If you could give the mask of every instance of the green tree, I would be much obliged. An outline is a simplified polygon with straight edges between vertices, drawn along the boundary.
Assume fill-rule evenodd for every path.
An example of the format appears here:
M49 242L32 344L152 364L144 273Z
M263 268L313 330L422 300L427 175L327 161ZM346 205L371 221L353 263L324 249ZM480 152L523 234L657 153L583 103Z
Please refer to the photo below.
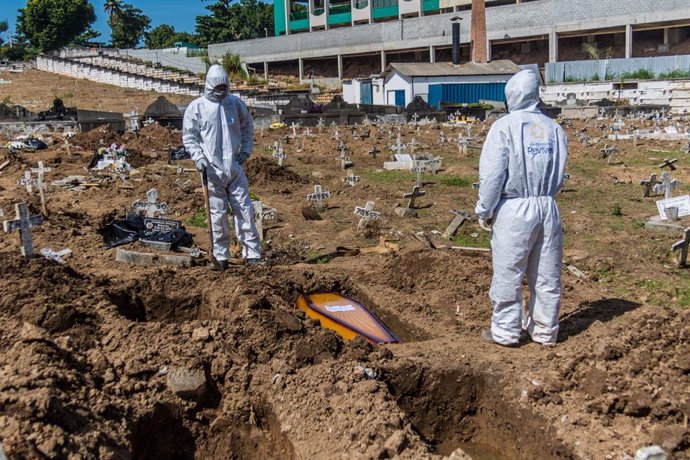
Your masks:
M150 18L143 14L142 10L130 4L121 4L117 2L119 6L119 11L115 13L111 13L108 21L111 28L111 41L113 46L119 48L133 48L139 43L150 26Z
M109 21L118 16L122 11L123 6L121 0L106 0L104 7L104 12L108 15Z
M216 0L213 4L205 6L212 14L205 16L197 16L196 21L196 31L201 42L205 44L212 43L233 41L250 39L264 36L266 29L273 30L273 5L257 0L242 0L234 3L230 0Z
M89 47L98 44L94 40L102 35L100 33L91 28L89 28L81 34L74 38L71 44L77 46Z
M26 6L20 10L17 19L17 32L25 37L33 47L42 52L56 49L66 45L89 28L96 20L94 9L88 0L27 0Z
M176 33L174 27L167 24L161 24L145 34L145 47L152 49L158 49L172 47L175 41Z
M0 21L0 45L1 47L4 42L4 41L1 35L8 31L9 27L7 19L3 21Z

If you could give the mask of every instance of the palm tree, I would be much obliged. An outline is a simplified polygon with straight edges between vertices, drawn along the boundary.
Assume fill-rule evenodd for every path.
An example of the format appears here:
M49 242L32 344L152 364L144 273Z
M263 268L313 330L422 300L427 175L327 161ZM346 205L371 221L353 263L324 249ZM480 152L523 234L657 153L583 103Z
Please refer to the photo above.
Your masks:
M104 11L108 16L110 21L119 16L122 12L122 0L106 0L104 6Z

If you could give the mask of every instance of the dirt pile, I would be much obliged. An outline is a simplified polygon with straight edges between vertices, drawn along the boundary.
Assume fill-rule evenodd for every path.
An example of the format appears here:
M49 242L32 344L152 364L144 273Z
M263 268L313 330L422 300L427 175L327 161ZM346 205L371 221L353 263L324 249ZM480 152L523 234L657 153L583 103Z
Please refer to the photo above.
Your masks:
M266 157L250 157L245 166L245 171L250 183L253 186L261 186L282 187L299 185L307 183L307 180L289 168L277 165L276 162Z

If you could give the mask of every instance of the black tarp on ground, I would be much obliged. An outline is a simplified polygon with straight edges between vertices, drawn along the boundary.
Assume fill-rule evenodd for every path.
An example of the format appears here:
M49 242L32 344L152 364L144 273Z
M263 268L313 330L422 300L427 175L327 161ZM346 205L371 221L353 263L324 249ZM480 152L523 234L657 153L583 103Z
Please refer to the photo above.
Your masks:
M141 239L167 243L171 243L173 251L180 247L191 247L193 243L192 235L188 233L184 227L166 233L158 232L151 233L146 230L144 223L144 219L138 214L127 214L126 218L115 220L101 228L99 232L103 238L105 247L109 249L119 246L129 244Z

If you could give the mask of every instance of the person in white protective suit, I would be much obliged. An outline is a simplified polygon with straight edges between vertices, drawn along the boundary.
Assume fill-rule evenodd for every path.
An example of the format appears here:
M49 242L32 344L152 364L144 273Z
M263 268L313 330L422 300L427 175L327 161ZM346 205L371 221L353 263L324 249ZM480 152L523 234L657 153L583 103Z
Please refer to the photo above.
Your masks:
M243 255L249 264L261 263L260 240L254 221L254 214L249 192L248 181L242 166L253 151L253 122L246 105L239 97L228 95L229 81L227 73L220 65L212 65L207 74L204 95L190 103L185 112L183 126L183 142L198 170L207 173L213 243L213 255L218 263L214 268L222 270L227 268L229 259L230 227L227 214L229 203L234 219L234 225L238 239L243 247Z
M505 89L507 107L510 113L494 123L488 134L480 158L480 181L479 198L476 209L482 227L493 230L491 242L494 272L489 295L493 308L491 329L482 332L483 340L506 346L514 346L518 344L523 326L534 341L550 347L556 344L559 325L558 320L561 293L562 229L559 211L554 198L562 186L567 158L567 138L562 128L539 111L539 85L536 74L529 69L518 73L509 80ZM523 319L521 283L526 274L530 295L527 318Z

